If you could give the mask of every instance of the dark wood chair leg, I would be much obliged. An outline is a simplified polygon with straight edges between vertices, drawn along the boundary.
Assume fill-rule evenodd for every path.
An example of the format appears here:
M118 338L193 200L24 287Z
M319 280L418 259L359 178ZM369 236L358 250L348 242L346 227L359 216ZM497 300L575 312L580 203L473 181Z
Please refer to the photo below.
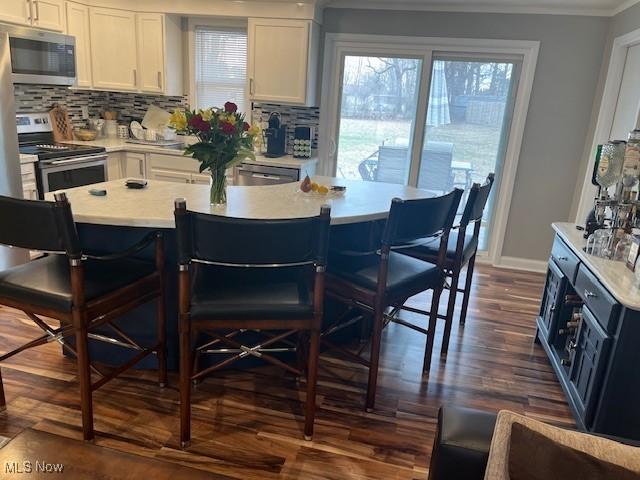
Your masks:
M423 372L429 372L433 349L438 318L438 308L441 295L444 285L443 285L438 288L434 289L432 299L429 317L428 331L423 364Z
M77 359L78 374L80 386L83 435L84 440L93 440L94 436L91 377L89 353L88 348L88 330L82 319L82 323L80 327L76 328L75 339L76 339Z
M381 306L377 306L374 315L373 319L371 343L370 363L369 370L369 376L365 408L367 412L371 412L374 409L376 392L381 342L384 314L384 308Z
M6 401L4 391L2 376L0 370L0 412L5 410L6 408Z
M309 441L312 440L316 408L316 393L317 377L319 350L320 334L318 330L314 330L311 334L309 346L309 351L307 367L307 392L305 418L304 438Z
M157 300L157 342L158 346L157 350L158 370L158 379L160 387L165 388L168 384L167 365L166 328L166 317L165 308L164 293L162 290L160 296Z
M447 355L455 309L455 305L457 293L460 271L459 267L454 267L451 278L451 286L449 290L448 304L447 309L442 343L441 348L441 355L446 356Z
M464 325L466 321L466 316L469 300L472 283L473 276L476 257L476 254L474 254L469 261L467 268L466 277L463 295L463 300L461 309L460 320L460 324Z
M192 357L193 353L191 349L191 334L189 324L189 318L179 320L182 324L180 330L180 427L180 434L181 448L185 448L189 447L191 440L191 392L192 384L191 380L192 372Z

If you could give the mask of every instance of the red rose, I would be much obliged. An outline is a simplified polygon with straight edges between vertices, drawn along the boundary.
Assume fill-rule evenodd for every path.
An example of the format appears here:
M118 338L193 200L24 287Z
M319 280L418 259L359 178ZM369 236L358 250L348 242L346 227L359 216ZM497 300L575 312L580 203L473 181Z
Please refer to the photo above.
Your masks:
M202 121L202 116L199 114L198 114L191 117L188 122L188 125L194 128L198 128L198 126L203 120Z
M202 120L197 127L201 132L208 132L211 128L211 126L209 122Z
M250 126L247 122L244 122L243 125L243 131L245 131L245 132L249 130Z
M236 127L232 124L228 122L222 122L220 127L223 133L229 135L233 135L236 131Z
M231 102L226 102L224 105L225 112L230 113L234 113L238 110L238 106L235 103Z

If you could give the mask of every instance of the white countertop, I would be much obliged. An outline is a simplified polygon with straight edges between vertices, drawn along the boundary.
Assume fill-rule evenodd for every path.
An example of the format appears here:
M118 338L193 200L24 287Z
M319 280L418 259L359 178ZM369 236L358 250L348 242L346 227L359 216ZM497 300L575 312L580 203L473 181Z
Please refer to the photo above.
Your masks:
M37 155L23 154L19 154L20 164L27 164L36 162L38 160L38 156Z
M387 216L391 201L395 197L407 199L432 197L428 191L400 185L339 179L328 177L313 177L317 182L329 185L343 185L348 187L344 196L333 198L316 194L306 194L299 191L299 183L263 186L229 186L227 192L227 204L223 207L210 207L209 202L209 187L205 185L187 184L149 180L147 188L139 190L125 188L123 179L66 190L76 221L80 223L139 227L174 228L174 199L185 198L189 210L241 218L270 219L299 218L318 215L323 204L329 204L332 208L332 224L346 224L381 219ZM91 188L105 188L108 193L103 197L92 196L87 192ZM53 193L46 193L46 199L53 199Z
M640 310L640 289L636 282L634 273L627 268L624 263L600 258L586 253L583 249L586 245L586 241L583 237L584 231L577 230L575 224L571 223L553 223L552 227L584 264L599 280L608 291L623 305L634 310Z
M109 137L105 137L90 141L82 141L76 140L65 142L81 145L104 147L108 153L123 152L152 153L170 155L183 156L183 150L180 148L175 148L140 144L128 143L124 139ZM275 158L268 158L257 154L255 161L246 161L243 163L248 163L296 168L301 168L318 162L317 156L309 159L303 159L295 158L291 155Z

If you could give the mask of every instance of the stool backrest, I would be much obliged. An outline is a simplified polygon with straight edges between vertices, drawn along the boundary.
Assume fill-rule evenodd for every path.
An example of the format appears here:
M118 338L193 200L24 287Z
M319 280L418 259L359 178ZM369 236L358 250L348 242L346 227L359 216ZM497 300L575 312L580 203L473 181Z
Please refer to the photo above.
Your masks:
M55 194L55 202L19 199L0 195L0 244L32 250L66 254L72 258L81 258L80 244L72 214L70 205L64 193Z
M393 199L382 239L383 247L406 246L418 240L446 233L447 235L452 226L463 191L455 188L452 192L438 197L410 200Z
M192 261L224 266L241 267L280 267L300 265L311 265L322 266L326 265L329 235L330 206L323 206L320 215L315 217L277 220L243 219L200 213L187 210L185 201L179 198L175 204L175 215L178 243L179 261L182 266Z
M494 182L495 177L494 173L489 173L485 182L481 187L478 183L474 183L470 190L468 198L459 224L466 227L469 223L476 222L481 220Z

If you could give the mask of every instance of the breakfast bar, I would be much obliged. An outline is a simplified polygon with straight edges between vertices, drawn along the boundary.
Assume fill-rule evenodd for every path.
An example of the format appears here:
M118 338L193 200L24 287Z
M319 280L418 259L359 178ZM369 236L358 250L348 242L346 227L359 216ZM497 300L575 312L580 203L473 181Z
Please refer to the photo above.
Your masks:
M105 254L124 250L154 230L162 231L165 239L166 269L166 294L168 367L174 371L178 365L177 302L177 262L174 214L174 200L184 198L189 210L238 218L261 219L284 219L317 216L323 204L331 205L331 244L341 248L362 247L378 241L382 225L387 215L393 198L413 199L431 197L431 192L401 185L346 180L319 176L312 179L320 184L346 186L346 191L339 195L301 192L297 183L263 186L229 186L227 192L227 204L222 206L211 206L209 202L209 187L205 185L187 184L149 180L145 189L128 189L123 179L65 190L71 204L83 250L87 252ZM154 305L141 305L127 317L127 334L141 342L151 342L154 334ZM92 357L101 362L110 363L114 358L113 347L101 342L91 342L90 346ZM89 189L103 189L108 192L104 197L89 194ZM149 359L141 363L142 367L155 368L155 359ZM152 259L152 248L140 253L141 259ZM130 352L123 351L120 360L126 359ZM48 194L50 200L54 194Z

